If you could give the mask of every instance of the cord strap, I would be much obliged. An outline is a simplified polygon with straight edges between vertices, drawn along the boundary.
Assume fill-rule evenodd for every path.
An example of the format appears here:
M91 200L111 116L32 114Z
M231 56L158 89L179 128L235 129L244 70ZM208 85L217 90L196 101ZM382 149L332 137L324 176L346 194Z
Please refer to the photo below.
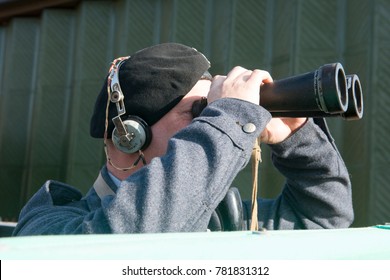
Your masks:
M257 201L258 185L258 174L259 162L262 162L261 155L260 141L257 137L253 148L251 157L252 161L252 188L251 221L250 230L253 231L258 231L259 228L258 223L258 205Z

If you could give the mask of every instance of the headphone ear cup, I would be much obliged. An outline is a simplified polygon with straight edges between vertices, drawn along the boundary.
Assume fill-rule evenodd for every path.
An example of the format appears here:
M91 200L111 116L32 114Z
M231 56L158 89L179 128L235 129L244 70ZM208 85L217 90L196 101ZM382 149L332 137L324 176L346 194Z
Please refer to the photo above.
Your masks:
M134 116L129 116L127 120L123 121L123 125L125 126L127 133L133 138L130 140L124 137L120 137L116 128L113 131L112 136L112 140L116 148L125 153L130 154L138 152L139 150L143 150L147 148L151 142L152 134L151 130L149 126L145 121L138 117Z

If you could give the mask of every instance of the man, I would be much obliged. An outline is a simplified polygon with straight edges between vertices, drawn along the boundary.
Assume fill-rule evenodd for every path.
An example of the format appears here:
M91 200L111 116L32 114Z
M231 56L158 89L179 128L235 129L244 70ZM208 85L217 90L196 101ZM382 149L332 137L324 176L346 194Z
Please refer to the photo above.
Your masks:
M94 185L84 198L77 190L63 183L48 181L32 198L21 212L15 235L91 233L122 233L206 231L211 215L226 194L235 176L248 163L255 140L260 136L262 142L270 144L275 165L288 178L280 197L274 200L259 200L259 225L271 229L316 228L346 227L351 224L353 217L350 182L346 168L329 134L311 119L271 119L271 114L259 105L259 91L261 83L270 83L272 79L268 72L235 67L225 76L215 76L212 80L207 71L210 65L207 59L196 50L180 44L168 43L146 48L129 57L120 58L114 61L96 102L91 122L91 136L104 139L107 161ZM206 97L208 104L198 117L193 117L193 105Z

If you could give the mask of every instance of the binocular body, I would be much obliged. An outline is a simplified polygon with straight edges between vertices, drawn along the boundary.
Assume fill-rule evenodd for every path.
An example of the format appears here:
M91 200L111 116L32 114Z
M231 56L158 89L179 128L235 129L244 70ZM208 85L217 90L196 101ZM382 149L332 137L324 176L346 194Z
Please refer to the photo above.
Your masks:
M363 98L362 89L359 78L356 74L346 75L341 63L333 63L324 65L314 71L278 80L271 83L263 84L260 88L260 105L269 111L273 117L341 117L347 120L357 120L362 118L363 114Z

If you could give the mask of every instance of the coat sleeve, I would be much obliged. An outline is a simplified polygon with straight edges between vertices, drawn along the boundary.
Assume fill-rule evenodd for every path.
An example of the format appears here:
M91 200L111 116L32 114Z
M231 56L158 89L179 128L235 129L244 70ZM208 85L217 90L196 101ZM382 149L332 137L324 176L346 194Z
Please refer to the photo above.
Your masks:
M110 221L111 228L116 232L150 232L205 231L212 213L226 194L238 172L244 168L250 157L254 142L270 119L270 114L259 106L244 101L223 99L211 103L204 111L200 117L195 119L192 124L175 135L169 143L167 154L163 157L154 159L149 165L124 181L118 191L117 196L105 202L105 209ZM255 125L253 131L245 129L245 125L250 123Z
M285 184L280 195L275 199L258 199L258 208L259 226L268 229L306 229L329 228L344 228L350 226L354 217L352 202L352 194L350 178L346 167L327 128L324 119L310 120L303 127L290 137L280 144L270 145L273 164L286 178ZM246 209L250 210L250 202L246 200L245 205ZM249 210L247 216L249 220Z
M260 106L236 99L222 99L213 102L187 127L176 134L169 142L167 152L163 157L154 159L146 166L124 180L115 195L104 197L98 209L90 210L81 200L73 199L70 203L54 203L62 198L62 190L56 191L55 198L52 191L58 187L46 185L30 200L21 213L14 235L89 233L127 233L205 231L212 212L223 198L236 175L248 163L254 142L271 118L270 114Z

